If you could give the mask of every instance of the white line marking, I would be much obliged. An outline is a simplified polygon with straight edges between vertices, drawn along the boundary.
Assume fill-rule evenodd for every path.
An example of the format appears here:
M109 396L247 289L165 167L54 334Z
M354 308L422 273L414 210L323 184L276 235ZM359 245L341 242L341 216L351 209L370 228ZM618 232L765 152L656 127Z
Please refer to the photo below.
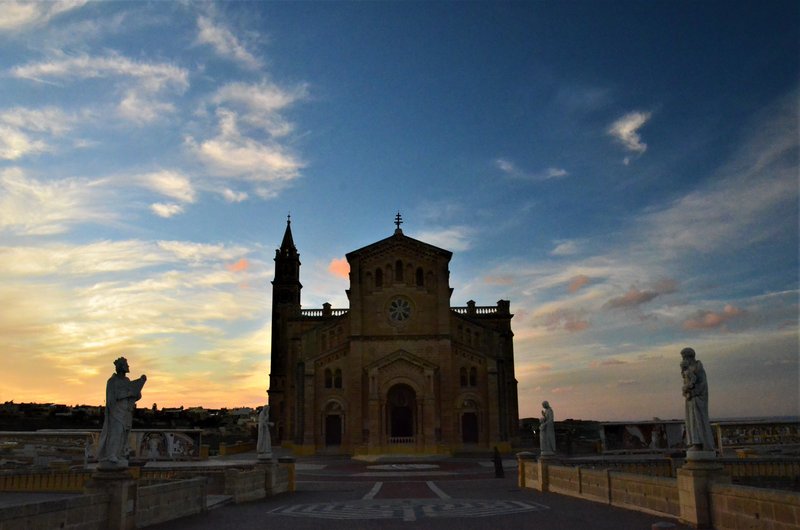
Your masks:
M440 499L447 500L452 498L448 495L438 487L435 485L433 481L427 481L426 484Z
M361 499L366 500L373 499L377 494L381 488L383 483L381 482L376 482L372 489Z
M409 506L404 506L403 509L403 521L407 522L411 522L416 521L416 515L413 508Z

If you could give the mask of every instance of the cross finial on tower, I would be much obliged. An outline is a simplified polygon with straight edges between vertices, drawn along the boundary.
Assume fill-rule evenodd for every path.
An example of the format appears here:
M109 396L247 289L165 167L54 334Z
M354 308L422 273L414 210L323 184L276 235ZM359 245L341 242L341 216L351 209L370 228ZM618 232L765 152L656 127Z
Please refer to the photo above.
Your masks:
M287 224L290 224L291 222L291 215L290 211L287 215Z
M400 225L403 224L402 217L399 211L398 211L396 216L395 219L395 223L398 231L399 229L400 231Z

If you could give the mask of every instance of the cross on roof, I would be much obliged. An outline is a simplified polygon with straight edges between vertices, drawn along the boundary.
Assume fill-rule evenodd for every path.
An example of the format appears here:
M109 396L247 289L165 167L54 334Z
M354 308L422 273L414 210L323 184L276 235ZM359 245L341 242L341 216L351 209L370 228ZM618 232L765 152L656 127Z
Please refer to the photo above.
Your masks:
M395 223L397 227L398 231L400 229L400 225L403 224L402 217L399 211L398 212L395 218Z

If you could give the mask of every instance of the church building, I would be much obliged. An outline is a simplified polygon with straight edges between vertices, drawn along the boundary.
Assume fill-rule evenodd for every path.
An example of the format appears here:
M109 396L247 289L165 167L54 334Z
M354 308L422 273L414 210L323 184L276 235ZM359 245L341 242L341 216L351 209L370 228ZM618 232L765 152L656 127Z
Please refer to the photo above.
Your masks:
M402 220L398 212L393 235L345 255L350 267L349 308L333 308L327 303L321 308L301 308L300 258L288 222L280 248L276 250L272 300L271 369L268 394L274 442L293 449L296 454L373 454L396 453L444 454L462 451L508 450L518 431L518 406L509 300L499 300L495 306L478 306L471 300L464 306L452 306L448 266L453 253L407 236L401 231Z

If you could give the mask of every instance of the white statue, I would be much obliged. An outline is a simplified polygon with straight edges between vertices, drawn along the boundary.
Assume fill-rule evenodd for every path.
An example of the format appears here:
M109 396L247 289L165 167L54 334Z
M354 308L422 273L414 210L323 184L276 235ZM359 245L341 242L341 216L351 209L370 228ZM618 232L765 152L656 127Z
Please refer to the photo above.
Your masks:
M701 362L695 359L695 351L691 348L684 348L681 352L682 359L681 364L681 372L683 380L682 390L685 401L685 424L687 443L691 451L715 451L713 432L710 425L708 410L708 383L706 374Z
M539 427L540 433L540 454L543 456L550 456L555 454L556 449L554 417L553 409L549 405L548 401L543 401L542 404L543 409Z
M99 439L97 457L100 468L108 469L128 467L127 457L130 451L128 439L132 423L132 418L135 402L141 398L141 391L146 381L146 376L142 375L139 379L132 381L125 375L129 370L128 362L123 356L114 361L116 372L107 380L105 415L103 427Z
M273 425L273 423L268 421L269 417L269 405L265 405L259 413L258 424L258 428L257 451L259 459L270 459L272 456L271 443L271 439L269 427Z

